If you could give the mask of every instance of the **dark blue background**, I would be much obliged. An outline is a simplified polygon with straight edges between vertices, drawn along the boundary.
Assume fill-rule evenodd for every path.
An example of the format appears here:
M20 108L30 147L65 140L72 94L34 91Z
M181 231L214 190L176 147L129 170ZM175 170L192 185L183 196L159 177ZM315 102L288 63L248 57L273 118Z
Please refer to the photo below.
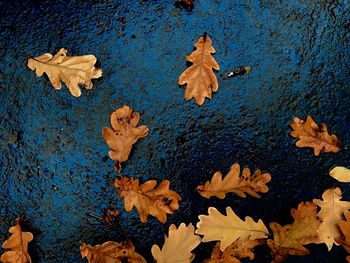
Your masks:
M174 1L22 1L1 1L0 56L0 224L0 241L9 237L7 232L17 216L26 214L27 229L36 235L30 246L33 262L80 262L79 241L97 244L111 239L117 241L131 239L141 254L151 261L150 249L153 243L162 244L164 235L171 223L196 223L198 214L206 214L209 206L218 207L222 213L226 206L231 206L241 218L249 214L255 219L261 218L266 223L274 221L284 224L292 222L289 210L300 202L320 198L325 189L339 185L344 193L344 200L350 200L350 186L338 183L327 174L334 165L350 166L349 150L350 106L350 4L348 0L239 1L233 0L198 0L192 13L174 6ZM149 127L150 135L136 144L122 174L139 178L143 182L150 179L171 180L171 188L183 196L179 211L169 217L165 226L151 217L146 224L142 224L136 211L126 213L113 185L115 174L112 160L103 161L109 150L101 135L102 126L109 126L109 113L127 103L142 115L141 122ZM55 91L46 77L39 78L26 67L26 55L37 56L47 52L53 53L62 47L68 48L69 55L95 54L104 73L91 91L83 90L81 98L72 97L64 86L61 91ZM193 101L185 102L184 91L177 84L178 75L186 69L185 56L191 52L194 43L202 33L207 31L217 52L214 57L222 69L218 73L219 91L200 108ZM194 190L197 185L207 180L218 170L226 174L234 162L271 173L270 191L259 200L250 197L245 200L231 194L224 200L201 198ZM311 149L297 149L289 135L289 125L294 116L305 118L310 113L318 123L326 122L331 133L336 134L342 142L343 151L337 154L323 154L319 157L314 157ZM311 254L303 257L290 257L287 262L344 262L346 254L341 247L334 247L329 254L324 244L311 246ZM119 226L109 230L99 224L91 225L85 213L89 211L98 214L112 203L121 211ZM253 67L253 73L225 81L222 77L240 64ZM196 250L196 263L207 257L214 243L205 243ZM266 246L257 249L257 262L270 262L270 253Z

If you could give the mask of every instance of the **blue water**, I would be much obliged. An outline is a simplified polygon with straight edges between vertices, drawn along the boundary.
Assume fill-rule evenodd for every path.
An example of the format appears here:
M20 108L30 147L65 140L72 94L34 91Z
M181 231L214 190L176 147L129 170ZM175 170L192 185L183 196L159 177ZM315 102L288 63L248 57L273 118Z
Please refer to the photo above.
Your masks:
M338 185L342 190L345 201L350 199L350 186L337 182L327 174L334 165L350 166L349 150L350 142L350 2L346 0L245 1L227 0L196 0L193 12L176 7L173 0L167 1L4 1L0 2L0 207L0 240L5 240L9 235L7 231L17 216L26 215L25 228L34 233L35 239L29 244L33 262L87 262L80 259L79 242L97 244L109 240L121 241L129 238L144 257L152 263L150 249L153 243L161 244L170 224L197 223L199 214L206 214L208 206L215 206L223 213L226 206L231 206L241 218L247 215L267 222L291 223L290 208L297 206L299 202L320 198L324 190ZM183 196L178 213L169 216L165 225L152 218L145 224L141 224L136 210L126 214L113 182L116 175L113 168L113 161L106 159L109 149L101 135L102 127L109 126L109 113L126 104L142 114L141 123L149 127L151 134L136 144L122 173L144 181L151 179L172 181L170 187ZM103 69L103 78L94 81L93 90L83 90L80 98L74 98L64 86L61 91L55 91L46 77L39 78L26 67L26 56L38 56L46 52L54 53L62 47L66 48L70 55L94 54L98 59L98 66ZM214 57L222 69L218 72L219 91L202 106L184 100L184 89L178 86L177 78L186 68L185 56L191 52L195 42L205 31L210 36L217 51ZM202 198L193 190L219 170L226 174L234 162L271 173L270 191L259 200L251 197L244 199L231 195L223 200ZM337 154L323 154L319 157L314 157L311 149L300 149L293 146L294 140L289 135L289 125L294 116L305 118L310 113L318 123L325 122L329 128L342 142L342 151ZM336 245L329 254L325 245L310 245L311 254L303 257L289 257L288 262L345 262L346 252ZM89 212L99 215L110 205L114 205L121 213L118 224L109 230L85 214ZM239 65L253 67L252 73L226 80L224 76ZM201 244L195 251L197 263L207 258L214 243ZM270 262L271 258L267 245L256 249L256 262Z

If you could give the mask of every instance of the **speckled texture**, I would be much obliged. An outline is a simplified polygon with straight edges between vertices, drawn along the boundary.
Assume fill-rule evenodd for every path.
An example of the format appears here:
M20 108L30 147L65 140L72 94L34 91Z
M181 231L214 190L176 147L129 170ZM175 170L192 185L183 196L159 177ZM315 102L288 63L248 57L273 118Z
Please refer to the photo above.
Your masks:
M197 215L206 213L208 206L218 207L223 213L225 206L232 206L239 216L251 215L255 219L262 218L266 223L276 221L285 224L291 222L290 209L300 202L320 198L323 191L330 187L340 186L344 193L344 199L350 200L350 186L336 182L327 173L335 165L349 166L350 124L350 2L346 0L243 1L233 0L197 0L193 12L175 7L173 0L165 1L5 1L0 2L0 153L0 241L8 237L7 230L17 216L25 214L27 218L27 228L35 234L35 240L29 245L34 262L80 262L79 241L95 244L111 239L118 241L131 238L139 252L152 262L150 248L153 243L162 244L164 235L171 223L197 223ZM105 158L109 150L101 135L102 126L109 126L109 113L126 103L142 114L141 122L150 128L150 135L136 144L130 158L125 164L123 174L139 178L143 182L149 179L171 180L171 188L183 196L179 211L164 225L152 218L145 224L141 224L136 211L126 213L113 185L115 174L112 161ZM95 82L92 91L83 90L81 98L73 98L65 87L60 91L54 90L46 77L37 78L26 66L26 57L56 52L61 47L67 48L70 55L95 54L104 73L103 77ZM179 74L186 69L185 56L191 52L194 42L205 31L212 39L217 52L214 56L222 69L218 73L219 91L200 108L192 101L186 102L183 97L185 91L176 84ZM216 170L226 173L234 162L272 173L270 191L259 200L253 198L241 199L232 195L223 200L201 198L194 190L197 185L209 179ZM297 149L289 135L289 123L295 115L304 118L310 113L318 123L324 122L341 139L343 151L338 154L324 154L316 158L310 149ZM341 247L334 247L329 254L325 245L311 245L311 254L303 257L290 257L287 262L344 262L345 253ZM89 211L98 214L111 204L115 205L121 212L119 226L108 230L84 214ZM239 65L252 66L253 73L224 81L223 75ZM207 243L196 249L196 263L208 256L213 243ZM257 249L257 262L269 262L271 257L266 246Z

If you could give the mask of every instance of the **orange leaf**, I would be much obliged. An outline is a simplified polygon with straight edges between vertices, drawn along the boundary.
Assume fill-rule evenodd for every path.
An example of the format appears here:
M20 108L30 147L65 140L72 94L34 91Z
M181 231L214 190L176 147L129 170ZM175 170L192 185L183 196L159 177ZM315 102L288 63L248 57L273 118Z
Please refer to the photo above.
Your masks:
M248 257L251 261L256 257L252 251L255 246L264 244L266 240L262 239L251 240L249 239L241 239L234 242L228 247L223 251L221 251L220 246L220 242L217 242L211 254L210 259L204 260L203 263L238 263L242 262L238 259L246 258Z
M346 211L345 214L346 220L342 220L338 222L338 225L340 229L343 234L345 239L336 238L336 242L343 246L344 249L349 253L350 253L350 211ZM350 262L350 256L347 256L347 261Z
M324 123L320 127L312 118L311 116L307 116L306 122L299 118L295 118L291 126L292 130L289 134L293 137L299 139L296 143L296 146L302 148L309 147L314 149L314 155L317 156L322 152L331 152L336 153L341 150L340 146L340 142L334 134L330 135L328 134L327 127Z
M304 247L304 245L317 242L318 240L318 235L317 230L321 223L317 217L317 207L314 203L310 202L305 203L301 202L298 207L298 209L291 209L291 214L295 221L291 224L285 225L283 227L277 223L274 222L270 223L270 227L273 232L274 240L269 239L267 243L270 248L272 252L273 260L274 263L281 262L285 260L288 254L291 255L305 255L309 253L309 250Z
M2 248L9 249L11 250L5 253L0 257L1 262L8 263L31 263L31 258L28 252L28 243L32 241L33 237L32 233L28 232L22 232L20 224L20 218L16 218L16 225L11 227L9 231L12 235L3 243Z
M121 108L116 109L116 111L111 114L110 121L113 128L104 127L102 131L102 135L111 149L109 153L110 158L116 162L116 169L119 173L121 170L121 163L127 161L132 148L132 147L139 139L147 136L149 132L148 128L145 126L141 126L137 127L140 117L139 112L133 112L129 106L126 105Z
M220 70L219 66L211 55L213 53L215 53L215 49L213 48L211 39L205 35L199 38L195 44L196 50L192 52L189 56L186 56L186 60L193 63L193 65L187 69L179 76L178 83L179 85L183 85L187 83L187 87L185 93L185 99L188 100L192 99L194 97L197 104L202 105L206 98L212 98L212 92L216 92L218 89L218 84L216 76L212 69Z
M170 182L167 180L161 182L156 188L157 182L156 180L150 180L140 186L139 185L139 180L123 176L121 179L117 178L115 180L115 185L119 190L119 197L124 199L125 211L130 212L134 206L135 206L141 218L141 222L145 223L147 220L149 214L157 218L160 222L165 223L167 220L167 214L173 214L175 210L179 209L179 202L182 197L175 192L169 189Z
M240 168L239 164L233 164L229 172L223 180L221 172L216 172L212 178L211 181L207 181L204 185L200 185L196 188L201 195L206 198L210 198L211 196L215 196L221 199L225 198L226 194L232 192L245 199L247 193L254 197L258 198L262 197L257 192L266 193L269 189L266 185L271 179L271 175L267 173L262 174L260 170L256 170L252 176L249 168L244 168L240 177Z
M131 241L120 243L115 242L111 241L107 241L101 245L92 246L88 244L82 244L80 247L80 251L83 258L87 258L89 263L120 263L124 262L141 263L146 263L146 260L142 256L135 252L135 249ZM129 261L124 261L126 259Z

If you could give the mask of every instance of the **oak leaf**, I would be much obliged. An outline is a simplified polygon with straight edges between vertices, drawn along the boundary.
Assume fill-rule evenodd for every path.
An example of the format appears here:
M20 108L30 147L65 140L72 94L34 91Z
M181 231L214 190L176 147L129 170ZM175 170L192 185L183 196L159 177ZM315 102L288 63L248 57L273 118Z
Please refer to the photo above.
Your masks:
M11 250L6 252L0 258L1 262L6 263L32 263L31 258L28 252L28 243L32 241L33 237L32 233L28 232L23 232L21 228L20 223L21 219L17 217L16 221L16 225L11 227L9 231L12 235L3 243L2 248L9 249Z
M266 185L271 179L271 175L267 173L262 174L260 170L256 170L252 176L249 168L244 168L240 177L240 168L239 164L234 164L231 168L229 173L222 180L222 176L221 172L216 172L212 178L211 181L207 181L204 185L199 185L197 188L199 194L206 198L210 198L211 196L215 196L221 199L225 199L226 193L232 192L243 198L248 194L254 197L258 198L262 197L257 192L266 193L269 189Z
M341 233L338 226L338 222L342 219L344 214L350 207L350 202L344 201L340 201L342 194L339 188L329 189L324 192L322 196L323 200L318 199L314 199L313 202L321 208L318 214L318 216L322 222L318 230L319 236L319 243L325 243L330 251L333 245L334 244L338 245L334 240L341 237Z
M234 242L237 240L241 240L248 239L253 240L257 239L266 238L269 233L266 227L260 218L256 223L250 216L246 216L244 221L239 218L230 207L226 207L226 216L220 213L217 209L213 207L209 207L208 212L209 215L200 215L199 218L200 221L197 224L197 228L196 233L204 236L202 239L203 242L217 241L221 241L220 245L220 249L223 251Z
M115 242L111 241L107 241L101 245L92 246L88 244L83 243L80 247L80 251L83 258L87 258L89 263L120 263L124 262L135 263L146 263L146 260L142 256L135 252L135 248L131 242L131 241L120 243Z
M346 211L348 212L345 212L345 216L346 220L340 220L338 223L338 225L341 231L344 236L344 239L336 238L336 240L335 240L338 244L342 245L345 250L349 253L350 253L350 211ZM350 256L347 256L347 261L350 262Z
M187 263L192 262L195 256L191 251L197 247L201 242L201 238L194 234L194 228L192 224L190 224L187 226L182 222L177 230L176 225L172 224L169 228L169 232L168 237L165 237L165 241L161 250L158 245L153 245L151 251L153 256L157 263Z
M91 81L92 79L96 79L102 76L102 70L94 68L94 65L97 61L96 57L92 55L76 56L67 56L67 49L61 48L54 57L51 53L46 53L40 56L33 58L29 58L27 66L32 70L35 71L37 76L41 77L45 72L51 83L56 90L60 90L62 81L66 85L73 96L78 97L82 94L78 84L84 85L86 89L92 89L93 85Z
M248 257L251 261L256 257L252 251L255 246L264 244L266 241L263 239L249 240L251 239L244 239L242 240L237 240L228 247L223 251L221 251L220 246L220 242L217 242L211 254L210 259L204 260L203 263L241 263L240 259L246 258Z
M206 34L199 38L195 44L196 50L192 52L189 56L186 56L186 60L193 63L193 64L180 75L178 80L178 84L181 85L188 84L185 93L185 99L188 100L192 99L193 97L198 105L202 105L204 102L206 97L212 99L212 92L216 92L218 89L218 82L215 74L212 69L220 70L219 66L211 55L215 50L212 45L212 41Z
M299 118L294 118L293 122L291 125L292 130L289 134L293 137L299 139L296 143L296 146L300 148L309 147L314 149L314 155L317 156L322 152L331 152L336 153L341 150L340 146L340 142L334 134L330 135L328 134L327 127L324 123L320 127L312 118L311 116L307 116L306 122Z
M271 250L273 258L273 262L275 263L284 261L288 255L305 255L309 253L309 250L304 247L304 245L317 242L318 240L318 235L317 230L321 223L317 217L317 207L314 203L310 202L302 202L298 205L298 209L291 209L291 214L294 219L294 223L282 226L275 222L270 223L269 225L273 233L274 239L272 240L270 239L266 241Z
M146 223L149 214L155 217L164 224L167 220L167 214L173 214L179 207L179 201L181 200L181 196L175 192L169 189L170 182L166 180L162 182L157 186L157 180L150 180L139 186L139 179L129 178L124 175L121 179L117 178L115 180L115 185L119 190L119 197L124 199L125 211L130 212L134 206L135 206L140 216L141 222Z
M122 107L117 109L111 114L110 121L112 128L104 127L102 131L102 135L108 145L111 149L109 153L110 158L116 162L116 166L115 167L118 172L122 171L121 163L126 161L129 157L132 147L138 140L147 136L150 130L145 126L137 126L139 122L140 118L140 114L137 112L133 112L129 106L126 105Z
M336 166L338 167L334 167L329 173L330 176L334 178L340 182L350 182L350 169L340 166Z

